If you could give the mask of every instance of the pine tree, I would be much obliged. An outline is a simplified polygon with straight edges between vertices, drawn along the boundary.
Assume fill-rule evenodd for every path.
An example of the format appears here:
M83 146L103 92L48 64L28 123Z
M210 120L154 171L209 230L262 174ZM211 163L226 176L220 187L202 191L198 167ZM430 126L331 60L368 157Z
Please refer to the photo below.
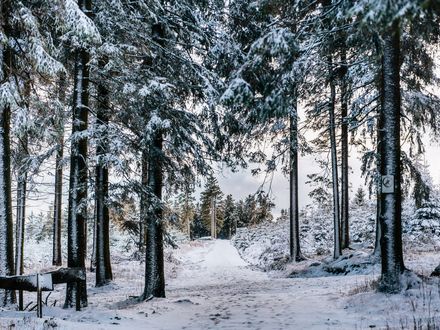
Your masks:
M224 203L224 207L223 224L219 233L219 237L222 238L230 239L235 233L237 224L237 217L234 199L233 198L231 194L228 194L225 199Z
M14 56L12 48L7 44L0 49L2 52L1 56L0 93L0 125L1 129L0 138L0 195L2 195L0 209L0 236L3 238L0 243L0 275L5 276L12 276L14 272L13 239L13 227L11 197L11 173L10 128L11 106L12 101L11 88L11 81L13 80L14 60ZM1 3L2 32L6 38L13 38L11 22L12 16L12 1L6 0ZM0 295L0 305L5 306L15 302L15 293L10 290L1 290Z
M67 263L68 267L78 267L85 268L86 247L87 197L88 171L87 165L88 153L88 140L86 135L88 124L89 100L89 90L90 58L87 40L79 39L80 45L75 45L74 58L75 63L74 76L73 102L72 119L72 133L69 188L68 213L68 259ZM82 306L87 306L87 296L86 283L85 282L71 283L67 284L66 296L64 307L69 308L75 306L77 294L78 295ZM78 6L81 11L77 13L85 23L85 27L93 38L100 41L100 37L90 18L92 11L92 0L78 0Z
M179 217L180 229L185 232L191 237L191 227L195 212L194 197L192 196L193 192L193 187L189 186L190 187L185 188L183 192L178 196L179 210L178 209Z
M154 297L165 297L165 284L164 267L163 244L163 211L162 198L163 178L162 157L163 139L162 132L157 131L149 152L148 159L150 160L148 168L148 190L150 191L149 202L150 207L147 212L146 233L146 249L145 272L145 284L144 291L141 298L144 300Z
M361 187L359 187L355 195L354 199L354 203L358 206L363 206L365 204L366 194L363 188Z
M103 286L113 279L110 256L110 222L108 205L109 201L109 174L108 166L103 160L108 156L109 148L108 130L109 118L109 91L104 84L98 84L98 102L95 131L98 135L98 139L96 149L97 162L95 172L96 172L95 187L95 206L96 236L96 286ZM101 67L104 67L105 63L102 59Z
M253 224L259 224L265 221L271 221L273 220L273 216L271 212L271 210L275 205L271 200L269 195L265 193L266 192L260 190L257 194L256 197L257 207L255 211L255 223ZM299 233L299 228L298 230L298 235ZM297 261L299 260L298 258Z
M245 198L245 199L243 204L241 224L242 227L246 227L254 225L257 223L256 217L257 213L257 202L255 199L255 195L251 194Z
M195 210L193 218L191 222L191 238L198 238L208 236L209 234L208 230L205 227L203 223L199 204L196 204Z
M400 52L400 21L394 20L389 30L385 31L384 37L383 60L383 106L380 116L380 125L381 133L380 150L382 186L380 205L381 211L381 227L382 235L381 239L382 271L380 290L387 292L398 292L401 288L400 277L405 268L403 262L401 223L401 210L400 137ZM383 189L389 185L389 192Z
M205 227L210 233L212 237L216 237L221 227L222 217L222 212L221 211L223 194L216 178L212 176L207 178L204 191L201 193L200 202L200 210L202 221Z
M15 233L16 237L15 254L15 271L16 275L22 275L24 272L24 246L25 230L26 208L27 183L28 179L27 157L29 156L28 143L28 129L25 121L24 126L18 129L17 143L18 143L15 160L15 164L17 176L17 195L16 218L16 229ZM30 112L28 101L30 92L30 83L27 81L24 92L25 103L23 108ZM18 299L19 306L19 310L23 310L23 291L20 290Z
M64 144L64 121L65 117L64 110L64 105L66 97L65 88L66 90L66 74L62 73L59 78L57 96L59 102L53 124L56 135L57 148L56 152L55 169L55 182L53 231L53 253L52 264L55 266L61 266L62 264L61 237L62 217L62 205L63 183L63 166Z

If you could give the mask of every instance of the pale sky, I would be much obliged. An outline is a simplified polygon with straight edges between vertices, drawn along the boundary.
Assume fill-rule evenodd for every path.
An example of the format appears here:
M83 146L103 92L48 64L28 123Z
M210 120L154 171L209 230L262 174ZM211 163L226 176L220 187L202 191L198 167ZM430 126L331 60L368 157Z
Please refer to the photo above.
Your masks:
M226 170L223 173L218 175L219 183L224 193L233 195L234 199L241 199L250 194L254 194L264 181L264 176L262 175L255 177L251 175L249 170L244 170L236 173ZM308 194L313 188L305 183L308 180L307 175L321 171L315 160L316 155L299 156L299 204L301 209L311 202ZM273 212L276 217L282 209L287 209L289 206L289 193L288 178L279 171L274 174L271 190L276 206ZM440 163L440 145L429 141L428 135L424 141L426 147L425 160L428 165L434 184L440 185L440 169L434 165ZM367 188L364 184L365 180L361 175L360 169L361 165L360 159L361 155L354 147L350 147L349 162L351 169L349 176L349 180L351 184L351 194L352 196L361 185L367 192ZM270 183L266 183L266 192Z

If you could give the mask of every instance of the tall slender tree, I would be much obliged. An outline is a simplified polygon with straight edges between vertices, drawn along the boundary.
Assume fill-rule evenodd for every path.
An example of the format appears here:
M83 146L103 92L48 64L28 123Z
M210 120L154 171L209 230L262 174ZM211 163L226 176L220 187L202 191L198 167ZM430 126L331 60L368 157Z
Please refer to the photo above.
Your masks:
M72 120L72 134L69 189L68 212L68 267L78 267L85 268L86 246L87 200L87 193L88 171L87 165L88 151L88 140L86 134L88 126L89 98L89 65L90 57L89 52L85 45L77 47L74 51L74 59L75 63ZM87 296L86 281L81 282L68 283L64 308L74 307L78 294L82 306L87 306ZM92 0L78 0L78 6L87 17L90 17L92 13Z
M349 99L347 67L346 48L344 41L341 50L341 67L343 71L340 84L341 114L341 248L344 249L349 247L350 240L349 227L349 165L348 160L349 156L348 133L349 120L348 115L348 107Z
M336 260L342 253L341 247L340 214L339 185L337 148L336 137L335 105L336 101L336 89L333 74L332 59L328 56L329 70L329 75L330 97L328 102L329 120L329 126L330 144L332 177L333 197L333 211L334 233L334 247L333 256Z
M110 257L109 208L108 209L109 195L108 188L109 182L108 165L105 164L103 158L106 157L109 151L109 143L107 131L109 122L109 90L102 84L98 84L98 104L96 122L96 131L98 134L98 139L96 147L97 162L96 167L95 192L95 210L96 224L96 286L102 286L112 280L112 274ZM101 62L101 67L104 67L105 62Z
M66 85L66 77L65 73L62 73L59 78L58 85L58 99L60 103L59 109L61 113L54 119L54 124L58 142L55 159L55 186L54 203L53 226L53 243L52 264L55 266L62 266L61 236L62 218L63 181L63 166L64 144L64 105L66 97L65 93Z
M303 260L304 258L301 251L300 244L299 212L298 186L298 118L296 94L292 100L293 106L289 115L290 145L289 155L290 159L289 170L289 191L290 197L289 201L290 205L289 213L290 223L290 256L292 260L299 261Z
M18 138L17 163L17 195L16 218L16 230L15 269L16 275L22 275L24 272L24 241L26 209L27 180L28 176L25 161L28 151L28 136L26 131ZM23 310L23 291L19 290L19 310Z
M381 132L380 149L380 172L382 179L380 206L382 273L379 290L387 292L397 292L401 290L401 282L400 277L404 269L402 246L401 211L401 179L400 116L401 106L400 83L400 23L397 18L385 32L384 37L382 71L383 105L381 110L379 128Z
M1 130L0 135L0 237L3 237L0 241L0 275L5 276L10 276L14 274L13 235L13 227L11 193L11 167L10 132L10 124L12 97L11 93L14 67L14 55L10 44L3 42L0 48L1 53L0 62L1 66L0 79L0 126ZM1 33L7 38L12 38L12 28L11 24L12 12L12 1L7 0L0 3ZM1 290L0 295L0 305L5 306L15 302L15 293L10 290Z

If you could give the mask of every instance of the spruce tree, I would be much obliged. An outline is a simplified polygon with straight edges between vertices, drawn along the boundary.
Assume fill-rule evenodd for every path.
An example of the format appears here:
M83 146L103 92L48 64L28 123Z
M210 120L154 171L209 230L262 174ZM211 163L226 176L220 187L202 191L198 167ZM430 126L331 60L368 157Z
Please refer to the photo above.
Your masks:
M223 194L216 178L212 176L208 177L205 185L204 190L201 194L200 201L200 208L201 218L205 229L209 231L212 237L216 237L221 227L222 218L221 215L222 202ZM211 231L215 228L216 232L214 233ZM216 226L212 223L214 220Z
M80 35L77 44L74 44L74 60L75 64L74 77L72 120L72 137L71 148L69 189L68 210L68 258L67 263L68 267L78 267L85 268L86 246L87 202L88 169L87 165L88 153L88 141L86 133L88 128L89 106L90 45L84 35ZM86 281L67 284L66 296L64 307L70 308L76 305L77 294L83 307L87 306L87 296ZM92 0L78 0L78 6L81 11L76 12L84 23L84 27L92 40L100 41L100 37L90 18L92 13Z

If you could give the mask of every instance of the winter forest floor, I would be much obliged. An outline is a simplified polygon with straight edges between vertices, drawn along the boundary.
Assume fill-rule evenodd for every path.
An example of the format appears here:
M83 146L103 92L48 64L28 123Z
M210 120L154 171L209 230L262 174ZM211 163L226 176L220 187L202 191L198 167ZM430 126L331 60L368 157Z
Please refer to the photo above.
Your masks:
M56 286L56 290L48 299L49 305L58 300L56 306L43 308L44 319L36 319L35 312L20 312L5 310L0 311L0 328L5 329L130 329L324 329L414 328L414 324L421 324L426 328L428 324L439 326L440 288L437 280L397 296L389 296L376 293L370 286L378 276L372 275L359 275L286 278L281 271L266 273L251 267L240 257L236 249L226 240L188 242L173 252L173 257L167 258L167 297L137 304L129 297L141 293L143 286L143 263L121 259L113 264L115 282L105 288L93 288L94 278L89 277L89 306L80 312L60 308L65 289L63 285ZM433 255L413 256L407 265L423 272L424 265L417 260L435 260ZM35 299L33 292L24 299L28 302Z

